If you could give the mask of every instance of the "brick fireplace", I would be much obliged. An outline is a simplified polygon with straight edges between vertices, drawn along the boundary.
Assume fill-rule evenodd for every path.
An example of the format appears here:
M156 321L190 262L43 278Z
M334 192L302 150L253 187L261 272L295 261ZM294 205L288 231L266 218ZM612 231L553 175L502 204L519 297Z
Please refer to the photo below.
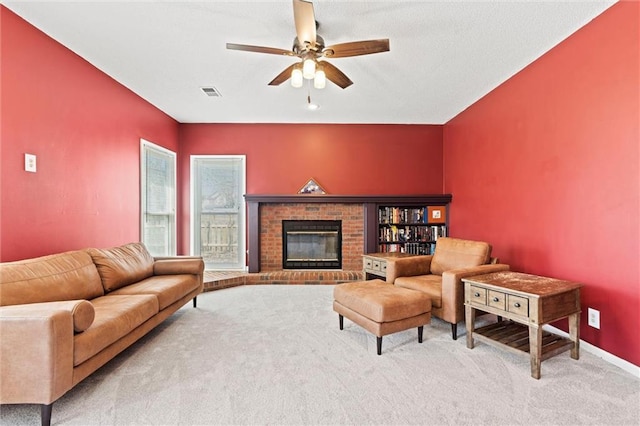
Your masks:
M360 271L362 267L362 258L364 243L363 204L303 203L276 203L264 205L261 210L260 219L260 271L283 271L282 220L313 220L342 221L342 270L351 271Z

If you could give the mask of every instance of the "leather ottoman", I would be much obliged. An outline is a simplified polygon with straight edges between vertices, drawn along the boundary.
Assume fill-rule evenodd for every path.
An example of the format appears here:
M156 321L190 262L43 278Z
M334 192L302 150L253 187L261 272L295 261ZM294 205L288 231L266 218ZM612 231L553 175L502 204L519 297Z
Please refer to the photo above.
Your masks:
M381 355L382 336L416 327L418 328L418 342L422 342L423 325L431 323L431 299L424 293L395 286L379 279L369 281L353 282L336 285L334 289L334 295L333 310L339 314L339 322L340 330L343 330L343 316L377 336L377 354Z

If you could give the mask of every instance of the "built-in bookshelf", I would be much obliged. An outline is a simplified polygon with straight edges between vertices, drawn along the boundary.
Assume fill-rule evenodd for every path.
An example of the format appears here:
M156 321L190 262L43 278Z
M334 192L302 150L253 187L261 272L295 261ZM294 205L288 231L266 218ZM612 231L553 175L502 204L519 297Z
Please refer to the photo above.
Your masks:
M433 254L436 242L438 238L446 236L448 232L447 205L412 205L398 206L382 205L378 206L378 252L383 253L395 252L422 255Z

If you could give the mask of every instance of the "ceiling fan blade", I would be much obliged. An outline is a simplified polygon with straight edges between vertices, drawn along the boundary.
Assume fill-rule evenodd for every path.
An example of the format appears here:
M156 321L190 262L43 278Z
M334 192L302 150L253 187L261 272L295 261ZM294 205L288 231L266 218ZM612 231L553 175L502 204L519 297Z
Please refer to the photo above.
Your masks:
M323 50L322 55L329 58L336 58L347 57L371 54L389 51L390 50L389 41L388 39L380 39L376 40L372 40L351 42L337 44L330 46L328 46Z
M307 43L314 47L316 41L316 24L313 6L311 2L300 0L293 0L294 18L298 42L303 45Z
M336 67L330 63L325 61L318 61L322 66L323 71L325 72L326 78L343 89L347 88L349 86L353 83L345 74Z
M297 64L295 63L288 67L284 70L269 83L269 85L276 86L281 84L287 80L291 77L291 74L294 68Z
M268 47L248 45L231 43L227 43L225 48L232 50L237 50L251 52L273 54L289 56L296 56L292 51L283 49Z

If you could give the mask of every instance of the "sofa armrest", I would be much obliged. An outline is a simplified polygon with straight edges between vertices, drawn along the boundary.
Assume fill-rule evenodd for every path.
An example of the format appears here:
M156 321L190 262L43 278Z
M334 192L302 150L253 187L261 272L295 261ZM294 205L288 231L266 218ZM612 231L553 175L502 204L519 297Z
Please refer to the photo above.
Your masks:
M429 274L430 270L431 261L433 257L432 255L423 255L421 256L415 256L403 258L389 259L386 260L387 264L386 273L386 282L393 284L393 283L397 277L422 275Z
M155 260L153 269L154 275L165 275L184 274L203 275L204 271L204 262L201 257L185 256L179 256L177 257L172 257L154 258Z
M0 384L0 403L24 403L51 404L69 390L73 384L73 348L74 328L73 313L84 301L76 301L41 303L5 306L0 307Z
M445 271L442 275L442 304L443 310L441 318L453 324L464 320L464 287L462 282L462 278L495 272L503 271L507 271L511 268L506 264L487 264L479 266L455 270Z

